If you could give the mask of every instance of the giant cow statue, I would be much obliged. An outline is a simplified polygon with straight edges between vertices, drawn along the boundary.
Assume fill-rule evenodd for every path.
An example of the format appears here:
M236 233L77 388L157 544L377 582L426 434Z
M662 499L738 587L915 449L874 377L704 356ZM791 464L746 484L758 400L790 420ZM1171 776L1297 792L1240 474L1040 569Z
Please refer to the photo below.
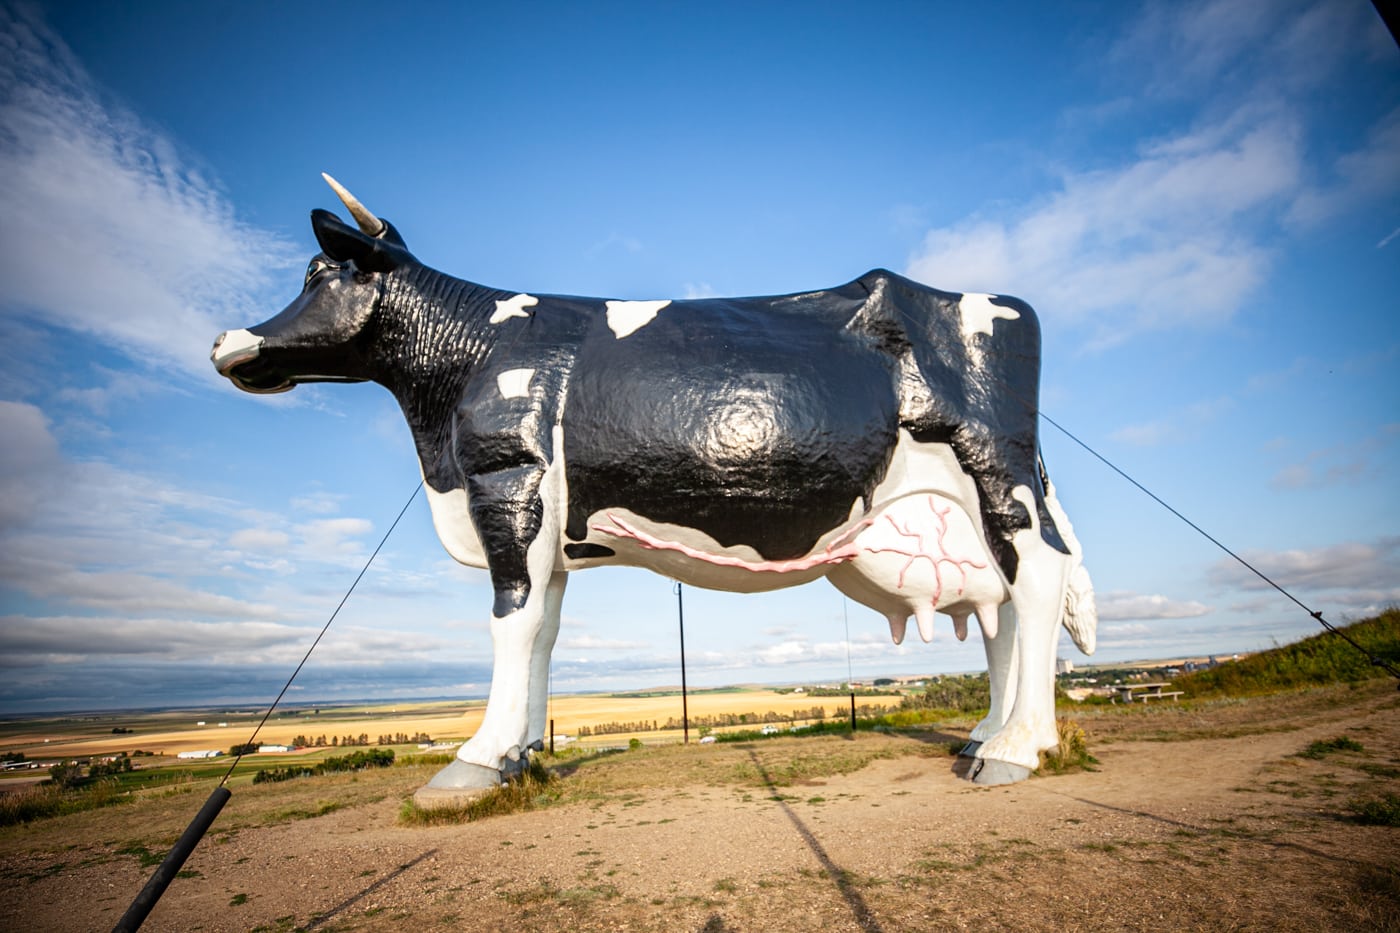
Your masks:
M320 209L310 216L321 251L311 262L299 297L264 324L220 335L211 356L218 371L244 391L273 394L307 382L378 382L396 396L414 436L436 531L452 558L491 574L494 671L482 727L417 797L424 805L456 800L500 783L543 745L549 666L568 572L603 565L638 565L703 588L756 593L827 577L841 592L886 616L897 644L912 614L926 642L937 610L951 616L959 639L975 613L985 638L992 691L992 708L973 733L973 780L989 785L1024 779L1057 741L1053 701L1054 651L1061 622L1086 654L1094 648L1096 620L1092 590L1077 541L1039 461L1037 427L1040 334L1032 308L1010 297L942 292L879 269L836 288L772 297L629 301L530 294L482 286L427 268L410 253L401 235L328 177L359 229Z

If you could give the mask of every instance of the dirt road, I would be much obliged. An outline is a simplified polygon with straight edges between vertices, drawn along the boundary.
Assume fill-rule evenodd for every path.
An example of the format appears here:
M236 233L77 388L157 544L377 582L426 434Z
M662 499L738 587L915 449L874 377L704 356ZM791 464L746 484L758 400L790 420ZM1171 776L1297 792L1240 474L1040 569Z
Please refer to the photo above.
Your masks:
M1100 769L985 790L960 780L939 744L952 736L783 739L749 744L665 749L617 755L594 793L564 805L448 827L405 827L398 819L401 802L424 777L407 769L303 792L302 811L239 823L239 795L146 924L148 930L493 930L890 931L951 929L1088 930L1400 930L1400 835L1394 827L1361 826L1347 815L1349 801L1400 791L1400 706L1392 686L1377 684L1355 691L1336 689L1261 701L1175 709L1087 711L1082 719ZM0 929L110 929L150 873L133 838L159 856L196 808L203 794L70 817L0 834ZM802 755L839 755L864 743L886 743L894 752L850 773L796 783L785 778ZM1312 741L1347 736L1363 748L1310 759L1296 755Z

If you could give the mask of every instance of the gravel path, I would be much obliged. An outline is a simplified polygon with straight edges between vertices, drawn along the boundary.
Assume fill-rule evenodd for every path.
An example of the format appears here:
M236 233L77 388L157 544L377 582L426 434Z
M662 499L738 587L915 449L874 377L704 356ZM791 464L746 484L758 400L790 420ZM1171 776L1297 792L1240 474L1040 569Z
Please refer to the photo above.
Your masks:
M316 930L519 930L877 931L992 928L1037 930L1400 929L1400 838L1394 828L1362 826L1345 817L1347 800L1400 790L1400 719L1394 692L1375 689L1347 705L1291 712L1269 732L1211 713L1086 722L1100 769L989 789L960 781L949 758L909 757L879 760L855 772L791 786L667 785L468 824L425 828L399 825L398 810L413 785L386 789L383 798L309 818L217 831L201 845L144 927L151 931ZM0 928L8 930L109 930L152 871L131 855L113 857L121 841L74 838L61 850L17 829L0 845ZM1312 760L1295 755L1311 741L1340 735L1355 738L1365 750ZM1150 732L1166 721L1223 737L1152 742ZM744 756L762 770L779 745L763 743L698 753Z

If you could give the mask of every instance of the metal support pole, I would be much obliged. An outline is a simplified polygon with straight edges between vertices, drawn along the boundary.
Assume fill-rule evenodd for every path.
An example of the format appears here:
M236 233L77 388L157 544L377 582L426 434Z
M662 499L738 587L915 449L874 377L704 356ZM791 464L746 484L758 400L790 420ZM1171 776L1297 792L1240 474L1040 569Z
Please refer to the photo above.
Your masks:
M856 703L854 689L850 694L850 710L852 738L854 738L856 730Z
M675 592L677 596L680 643L683 711L683 743L688 745L688 703L685 658L684 633L682 585L679 581L675 583Z
M166 889L176 876L198 843L206 833L232 794L226 787L220 786L215 789L199 812L114 928L114 933L131 933L139 929Z
M549 732L550 734L549 749L550 756L554 755L555 749L555 727L554 720L552 717L549 722Z

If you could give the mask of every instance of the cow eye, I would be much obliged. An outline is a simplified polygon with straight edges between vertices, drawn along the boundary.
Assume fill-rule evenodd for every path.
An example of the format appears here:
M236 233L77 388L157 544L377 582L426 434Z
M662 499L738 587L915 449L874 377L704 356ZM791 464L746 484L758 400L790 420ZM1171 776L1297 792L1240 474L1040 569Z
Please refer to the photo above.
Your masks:
M307 270L304 282L304 287L309 286L316 277L322 272L330 268L330 264L318 259L311 262Z

